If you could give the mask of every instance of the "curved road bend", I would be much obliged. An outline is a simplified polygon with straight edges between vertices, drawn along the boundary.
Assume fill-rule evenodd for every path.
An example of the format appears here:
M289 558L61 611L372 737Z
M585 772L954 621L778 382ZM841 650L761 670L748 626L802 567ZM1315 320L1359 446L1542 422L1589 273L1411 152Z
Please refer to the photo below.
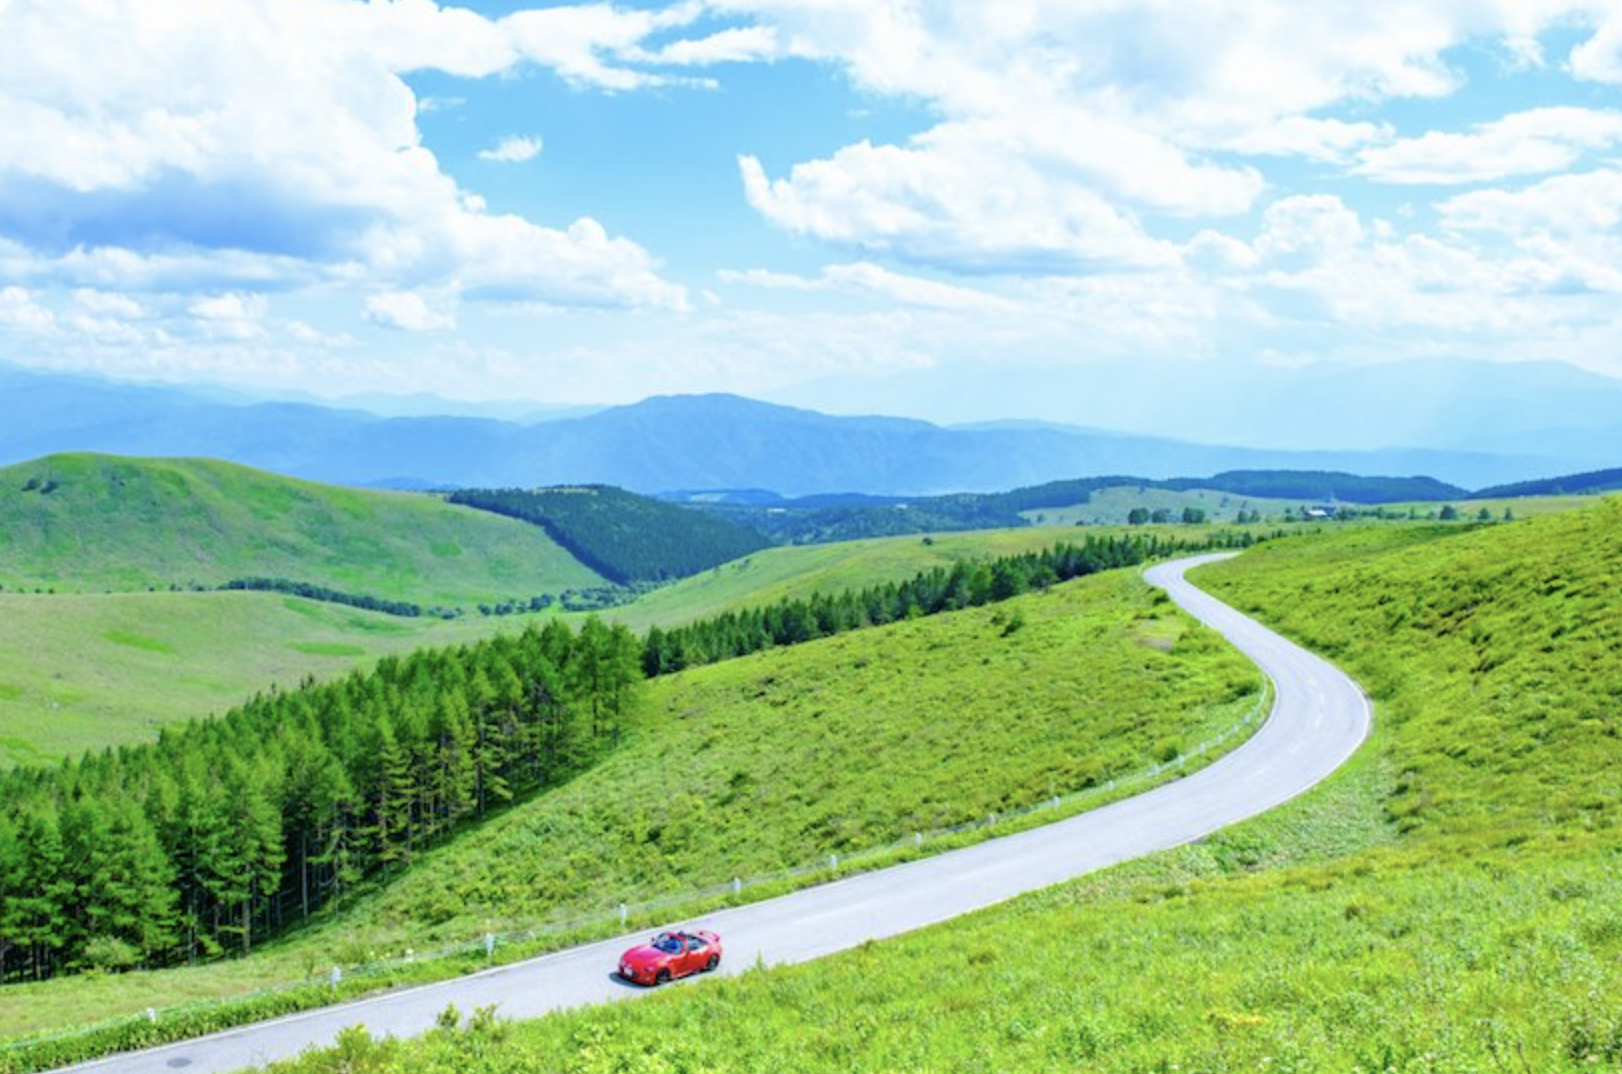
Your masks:
M1371 711L1361 689L1338 669L1193 587L1183 578L1185 570L1223 556L1194 557L1153 567L1145 577L1258 664L1275 685L1273 710L1262 728L1238 749L1195 774L1126 800L1050 825L716 914L688 924L715 929L724 936L727 959L719 972L738 972L760 959L769 964L801 962L853 947L867 939L895 936L1126 860L1192 841L1293 798L1325 778L1353 754L1369 732ZM463 1012L493 1004L507 1018L530 1018L558 1009L645 994L610 975L619 952L652 930L643 931L469 976L231 1030L203 1038L83 1064L72 1070L133 1074L222 1074L297 1055L308 1048L331 1044L342 1027L364 1023L373 1034L415 1035L433 1026L437 1014L452 1002Z

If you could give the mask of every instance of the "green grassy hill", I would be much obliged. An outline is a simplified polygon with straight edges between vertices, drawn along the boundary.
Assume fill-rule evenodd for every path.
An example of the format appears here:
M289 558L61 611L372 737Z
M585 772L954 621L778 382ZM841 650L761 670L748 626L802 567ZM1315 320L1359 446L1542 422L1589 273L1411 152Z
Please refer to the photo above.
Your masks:
M702 886L889 844L914 832L974 819L1136 772L1231 727L1254 706L1260 685L1256 672L1128 571L1099 575L1001 604L860 631L653 680L631 737L600 766L429 853L393 882L316 928L259 950L248 960L125 976L86 975L0 989L0 1036L301 978L314 967L479 935L488 929L607 911L618 902L680 895ZM675 768L657 762L674 748L691 761Z
M354 593L431 605L460 606L605 584L602 579L534 527L421 495L342 488L300 481L217 461L133 459L88 454L55 456L0 469L0 587L9 590L91 593L216 586L243 576L281 577Z
M829 959L491 1031L435 1034L418 1043L351 1047L344 1060L357 1070L445 1072L477 1062L481 1071L663 1069L725 1072L942 1070L1536 1072L1622 1070L1622 663L1616 656L1622 621L1622 503L1611 501L1581 511L1491 527L1353 528L1272 544L1204 572L1203 583L1339 662L1372 690L1378 725L1366 749L1329 783L1277 811L1202 842L949 924ZM330 1070L331 1056L294 1064L303 1071ZM953 973L935 971L942 949L956 956Z

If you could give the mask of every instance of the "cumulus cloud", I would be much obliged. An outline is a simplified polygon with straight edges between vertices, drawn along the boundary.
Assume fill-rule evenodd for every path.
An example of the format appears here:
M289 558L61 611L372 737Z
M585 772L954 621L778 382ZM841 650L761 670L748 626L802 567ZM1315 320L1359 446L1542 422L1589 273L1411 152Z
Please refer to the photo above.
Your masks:
M432 308L422 295L414 292L387 292L367 297L363 314L367 320L383 327L415 332L449 329L455 327L455 318Z
M1622 226L1622 171L1613 168L1550 178L1521 190L1486 190L1455 196L1437 206L1445 226L1456 231L1489 231L1513 237L1527 238L1552 234L1568 237L1615 235Z
M749 203L769 221L797 235L967 272L1065 267L1070 270L1164 262L1150 239L1157 216L1231 216L1250 211L1267 187L1260 172L1217 155L1294 156L1350 167L1387 182L1465 182L1565 168L1587 150L1611 144L1608 114L1579 109L1545 109L1472 130L1396 141L1389 123L1321 114L1401 98L1439 98L1460 90L1466 78L1449 57L1465 41L1488 40L1530 64L1540 36L1555 27L1592 26L1593 34L1572 53L1572 70L1603 79L1622 42L1622 20L1605 0L1495 0L1481 4L1372 4L1343 0L1315 4L1260 0L1237 7L1222 0L1132 5L1036 0L1005 6L957 0L921 5L902 0L829 4L821 0L713 0L718 9L750 17L772 31L777 53L839 65L860 90L923 105L942 120L894 145L858 142L770 177L751 153L740 156L740 173Z
M589 220L561 228L489 212L445 173L418 137L414 96L399 74L426 68L475 77L542 63L577 83L619 88L645 84L612 61L656 29L685 25L699 13L690 5L649 13L592 5L521 12L499 20L421 0L367 3L327 0L296 4L225 0L198 5L178 0L112 0L111 10L78 1L16 0L0 9L0 107L8 132L0 142L0 233L28 251L22 274L81 286L221 286L222 277L272 288L363 278L387 286L474 279L491 294L509 285L555 302L682 305L680 289L656 279L652 258L631 240L609 239ZM515 160L540 145L538 140L497 147L499 159ZM94 55L95 63L60 63L63 55Z
M758 158L743 155L738 163L749 204L780 228L837 244L963 272L1057 272L1104 266L1140 266L1166 261L1170 252L1146 234L1136 219L1087 186L1055 176L1016 154L1003 154L985 143L992 133L951 124L934 129L907 146L875 146L865 141L842 149L829 159L796 164L785 178L770 180Z
M225 293L199 298L190 304L188 311L200 331L211 338L235 340L251 340L263 337L268 333L263 322L268 312L268 301L263 295Z
M1494 181L1509 177L1559 171L1573 166L1585 152L1604 149L1622 142L1622 112L1571 107L1546 107L1513 114L1492 122L1476 125L1466 134L1435 131L1362 151L1355 172L1383 182L1406 184L1456 184Z
M1582 79L1615 85L1622 84L1622 14L1613 7L1590 38L1574 47L1569 57L1569 67L1573 74Z
M477 155L481 160L499 163L522 163L530 161L540 155L544 143L539 136L523 136L513 135L502 138L495 147L479 151Z
M17 286L0 287L0 328L18 329L32 333L46 333L55 328L56 320L50 311L39 304L28 290Z

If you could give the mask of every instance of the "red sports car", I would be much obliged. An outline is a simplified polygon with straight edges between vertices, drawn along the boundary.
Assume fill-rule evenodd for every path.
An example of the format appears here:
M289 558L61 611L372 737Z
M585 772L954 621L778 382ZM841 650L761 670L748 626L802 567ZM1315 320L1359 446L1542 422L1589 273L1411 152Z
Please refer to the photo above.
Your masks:
M619 963L619 973L622 978L635 983L651 986L696 973L711 971L719 965L723 953L720 936L708 930L660 932L649 944L633 947L623 954Z

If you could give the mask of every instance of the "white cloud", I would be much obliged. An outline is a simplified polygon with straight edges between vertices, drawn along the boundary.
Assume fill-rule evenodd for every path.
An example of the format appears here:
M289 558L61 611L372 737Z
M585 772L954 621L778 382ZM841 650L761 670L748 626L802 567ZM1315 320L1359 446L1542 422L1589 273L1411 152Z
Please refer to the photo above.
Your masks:
M0 328L18 329L32 333L47 333L54 329L56 324L55 317L49 310L38 304L29 290L16 286L0 287Z
M543 147L543 140L538 136L526 136L512 135L502 138L495 147L479 151L477 155L479 159L499 163L521 163L531 161L540 155Z
M1437 206L1445 226L1458 231L1494 231L1511 237L1556 234L1572 239L1616 232L1622 225L1622 171L1613 168L1551 178L1519 191L1485 190L1454 196Z
M245 294L232 292L200 298L190 304L188 311L200 331L210 338L242 341L260 339L268 333L263 322L268 312L268 301L263 295Z
M455 317L432 309L422 295L415 292L386 292L367 297L364 313L367 320L380 326L414 332L450 329L455 327Z
M1569 66L1572 73L1582 79L1615 85L1622 84L1622 12L1612 6L1607 17L1602 20L1591 37L1574 48L1569 57Z
M1313 160L1332 163L1345 161L1352 151L1375 142L1389 141L1392 133L1389 125L1364 121L1356 122L1300 116L1285 116L1270 124L1249 129L1230 139L1223 147L1233 152L1251 155L1300 156Z
M422 0L319 0L290 4L243 0L111 0L100 7L82 1L13 0L0 8L0 39L8 43L0 70L0 113L6 116L6 137L0 140L0 236L21 247L16 276L90 287L284 287L362 281L387 288L475 279L490 293L512 284L553 303L682 305L679 289L653 278L652 258L632 241L608 238L589 220L562 228L487 212L478 196L460 189L418 139L415 100L399 74L426 67L476 77L544 63L578 84L622 88L653 82L610 61L656 30L687 24L700 13L690 4L658 12L627 12L606 5L554 8L496 19ZM530 148L515 141L502 156L511 160ZM95 62L60 63L63 56L95 56ZM502 279L503 263L524 279ZM497 267L481 260L490 251L500 254Z
M747 155L738 161L750 205L780 228L836 244L963 272L1055 272L1110 265L1139 266L1168 261L1169 250L1147 236L1137 221L1088 186L1055 176L1016 152L993 144L998 132L953 123L936 128L903 147L856 143L825 160L796 164L787 177L770 181L758 159Z
M680 40L669 44L646 56L648 63L681 66L710 66L719 64L769 61L777 58L783 53L775 30L767 25L729 28L701 38Z
M721 281L772 290L811 291L832 291L873 296L904 305L953 311L1009 311L1015 304L1001 297L982 290L894 272L869 261L825 266L815 278L764 270L724 271L718 274Z
M1478 124L1465 134L1433 131L1421 136L1363 150L1355 171L1381 182L1410 184L1453 184L1494 181L1502 178L1559 171L1573 166L1586 151L1601 150L1622 142L1622 112L1571 107L1547 107L1509 115L1490 123Z
M839 64L860 90L922 104L943 119L898 145L859 142L770 178L753 154L740 156L741 173L749 203L778 227L827 242L960 271L1072 271L1166 263L1167 251L1149 236L1149 216L1233 216L1248 211L1266 188L1260 171L1209 157L1209 151L1301 155L1334 162L1387 132L1376 123L1309 116L1309 112L1353 99L1447 94L1459 84L1441 56L1468 28L1446 12L1407 11L1343 0L1311 5L1262 0L1240 7L1216 0L1140 5L1034 0L995 5L959 0L920 5L904 0L834 3L821 0L715 0L720 9L750 15L774 32L782 54Z
M86 311L96 315L117 317L126 320L139 320L148 316L148 312L142 304L129 296L123 294L86 288L74 290L73 296L77 304Z
M689 25L703 14L704 6L690 0L658 10L621 9L602 3L519 11L500 20L500 28L523 59L551 68L564 78L579 85L616 90L628 90L668 84L676 80L615 62L617 56L635 60L646 55L641 43L655 32Z

